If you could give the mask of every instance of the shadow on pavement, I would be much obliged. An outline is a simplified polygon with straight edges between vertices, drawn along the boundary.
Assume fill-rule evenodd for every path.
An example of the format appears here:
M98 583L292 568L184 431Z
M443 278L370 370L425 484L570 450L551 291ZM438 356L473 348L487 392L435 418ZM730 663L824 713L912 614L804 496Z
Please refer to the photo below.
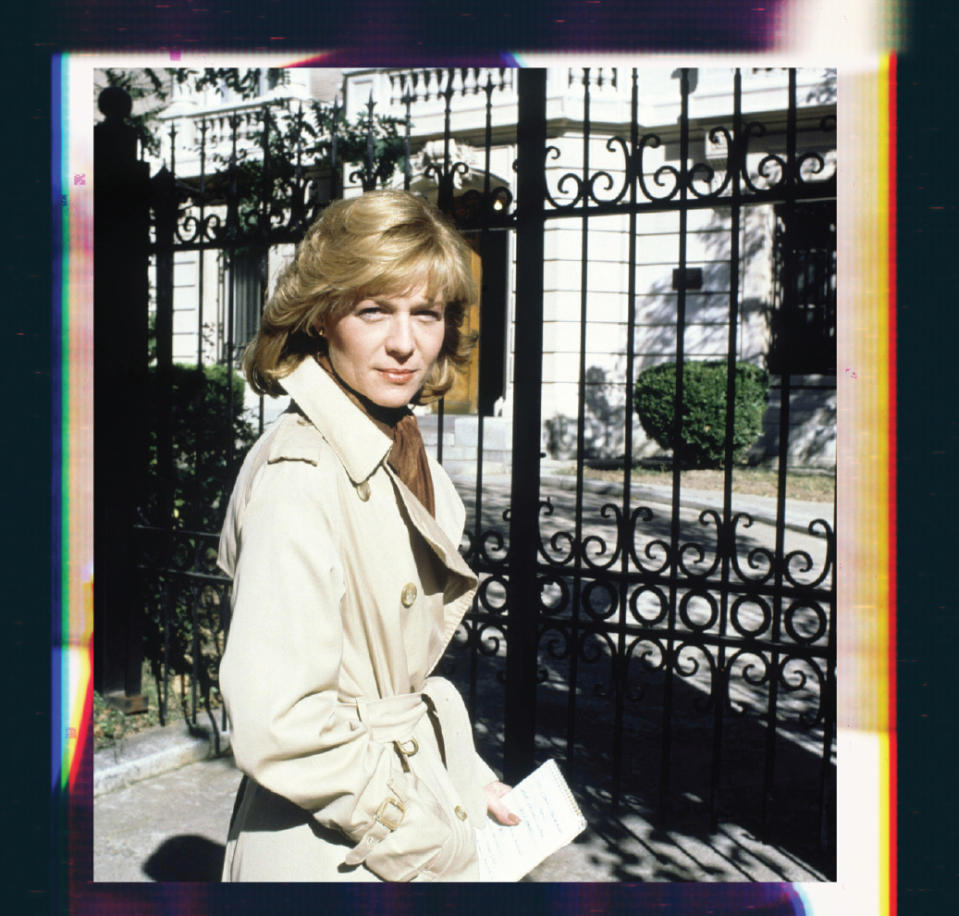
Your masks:
M152 853L143 866L144 873L151 879L158 882L215 882L220 880L225 850L225 846L198 835L181 835L168 838Z
M738 714L725 709L718 720L709 694L674 677L669 720L664 722L663 684L653 675L640 696L625 701L617 724L615 692L597 696L587 663L582 665L572 710L566 671L556 672L537 688L536 760L558 760L591 827L576 842L588 845L590 863L616 881L672 881L755 880L760 873L777 880L816 880L811 872L835 880L835 764L809 738L782 720L772 735L762 715L747 709ZM462 655L444 671L471 701L479 751L495 767L502 769L504 688L502 654L478 659L476 690L471 694L469 680L470 659ZM621 804L614 812L612 798L616 770L620 775ZM663 764L669 773L665 797L660 796ZM600 655L593 664L600 669L612 661ZM825 793L825 823L820 821L820 798ZM664 761L663 740L669 734L669 753ZM541 653L539 660L560 667ZM572 768L566 753L572 743Z
M593 571L577 593L572 569L562 559L572 542L571 494L556 493L554 513L541 516L542 547L557 569L540 575L543 598L537 659L536 760L558 759L591 826L576 842L603 852L595 863L620 881L756 880L757 873L791 881L815 871L830 881L836 876L835 744L826 740L825 722L832 710L824 660L803 655L824 654L829 609L821 611L795 639L771 643L772 601L763 598L742 604L739 622L749 635L718 658L713 625L706 636L676 627L676 659L667 664L666 598L622 615L645 632L619 639L621 596L616 572ZM487 571L481 580L479 612L458 630L441 671L459 685L477 726L477 745L494 767L503 768L507 575L497 568L508 551L508 492L484 487L481 527L475 523L475 502L467 495L469 545ZM615 551L618 527L600 511L606 497L587 496L582 541L601 561ZM680 519L679 541L695 573L716 557L715 526L704 526L693 512ZM749 565L774 547L775 527L759 524L737 532L735 550L750 587L766 573ZM799 589L827 572L826 539L789 533L784 552L809 550L809 570L795 572ZM658 508L643 523L637 552L650 566L662 561L662 548L650 558L642 553L648 543L669 541L669 509ZM617 784L621 795L618 812L611 805ZM797 631L808 622L793 618Z

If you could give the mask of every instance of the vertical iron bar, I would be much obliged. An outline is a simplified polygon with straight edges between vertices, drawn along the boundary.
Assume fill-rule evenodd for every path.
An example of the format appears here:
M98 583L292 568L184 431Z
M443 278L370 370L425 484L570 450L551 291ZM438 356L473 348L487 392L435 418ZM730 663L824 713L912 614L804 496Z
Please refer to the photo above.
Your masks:
M483 355L482 343L478 343L479 348L477 374L477 442L476 477L474 489L474 511L473 548L477 557L482 534L484 451L485 428L483 406L480 402ZM492 117L492 80L488 73L486 92L484 143L484 184L481 228L479 249L481 261L484 253L488 250L491 207L491 189L490 178L492 135L491 121ZM474 709L477 687L479 641L481 626L478 621L474 621L473 632L476 638L470 642L470 674L469 678L470 710ZM481 334L484 324L483 307L483 287L487 286L487 271L483 268L479 302L476 306L479 310ZM478 610L478 597L474 600L473 611Z
M775 566L773 600L772 645L779 641L782 615L782 584L784 560L785 511L790 411L790 378L788 367L781 377L780 400L779 445L777 485L776 525L774 559ZM762 840L766 837L768 823L767 818L772 799L772 786L774 778L777 710L778 703L779 654L774 647L771 652L765 762L764 767L761 816ZM787 283L791 283L795 278L788 266L786 272ZM791 299L792 291L787 287L784 294ZM791 254L787 252L786 260L792 260Z
M226 636L229 631L231 608L226 588L221 588L217 593L219 600L218 605L219 611L220 631ZM221 732L226 732L229 727L229 720L225 703L219 688L219 680L216 687L221 705Z
M157 362L158 415L157 420L157 466L160 485L158 523L162 527L173 527L174 483L172 428L173 369L172 338L173 334L174 242L177 214L177 196L175 170L175 127L171 125L170 135L171 151L171 168L169 172L162 171L157 177L158 203L156 218L157 253L156 306L156 322L155 326Z
M444 431L445 409L445 398L441 398L437 403L437 462L442 464L443 458L443 441Z
M338 125L342 109L338 95L334 98L334 102L331 112L330 166L331 172L331 183L330 196L331 200L337 200L342 196L343 184L342 166L338 156Z
M242 305L246 312L243 323L244 337L239 343L245 346L251 338L250 331L257 332L268 285L268 258L272 220L272 211L274 196L270 172L272 164L270 145L270 105L263 105L263 124L264 130L262 143L263 159L261 193L263 206L261 211L256 242L247 250L248 265L255 265L258 282L257 329L249 328L250 304L246 294ZM296 139L296 173L300 172L302 152L302 131L299 130ZM259 395L258 400L258 429L262 433L264 425L264 395ZM280 154L285 152L280 127L277 122L276 132ZM291 221L296 208L295 191L291 201ZM233 390L233 372L232 367L228 373L228 384ZM231 443L235 441L231 426ZM241 400L240 413L245 408ZM245 286L250 281L246 275ZM250 257L250 252L254 253L256 257ZM302 107L299 113L302 119Z
M159 485L157 525L168 530L168 553L173 554L173 483L172 406L172 352L174 261L173 249L177 214L177 200L175 170L175 127L171 125L170 137L171 153L171 168L169 172L161 171L157 183L159 197L156 215L157 254L156 259L156 315L155 332L157 359L157 469ZM171 598L171 586L167 580L165 591L166 601L163 611L163 652L161 670L164 687L160 716L161 726L166 724L169 696L169 648L171 620L175 612L175 605Z
M774 557L775 561L772 636L773 646L779 641L783 609L782 591L785 559L785 523L791 388L789 359L786 359L781 378L779 440L775 546ZM789 76L786 151L784 212L786 231L784 266L783 305L787 315L796 313L796 261L793 240L796 185L796 69L790 67ZM777 723L778 713L779 653L774 648L771 652L771 666L761 813L761 838L768 834L768 814L771 806L775 771ZM796 327L791 322L787 326Z
M734 545L732 525L733 453L735 420L736 363L738 350L741 208L738 156L741 145L741 73L738 67L734 72L733 92L734 104L731 146L727 151L727 174L731 175L730 236L730 272L729 285L725 435L722 520L718 534L718 549L721 555L721 577L718 657L715 670L718 681L713 685L714 710L712 760L709 795L710 822L714 830L718 822L723 726L728 673L726 669L726 648L724 640L728 623L730 567Z
M488 72L487 76L484 145L484 183L482 212L483 216L479 245L481 261L483 254L487 251L490 236L489 223L492 210L490 173L491 163L492 129L492 78ZM479 402L481 393L480 384L482 369L480 364L477 374L477 471L474 495L474 545L479 545L482 531L483 481L484 420L483 405ZM482 312L483 295L481 288L479 305L481 334L484 320ZM479 349L479 363L483 364L484 356L481 343ZM487 273L484 268L482 286L486 286Z
M834 492L833 513L833 533L828 542L826 562L830 565L831 571L829 587L830 596L828 632L826 657L824 661L826 668L823 691L824 695L820 701L824 704L825 712L819 786L820 820L820 848L825 849L829 846L830 836L828 830L828 805L830 800L827 796L829 786L828 775L831 768L831 753L835 722L836 698L835 668L836 664L836 595L838 570L836 564L835 548L838 519L836 497L838 486L837 476L834 469L833 480Z
M367 105L367 140L365 156L365 167L362 172L363 178L362 183L364 191L370 191L375 189L376 183L375 167L374 124L373 114L376 104L373 97L373 93L371 89Z
M235 300L237 239L240 233L238 190L236 170L238 120L235 114L231 118L231 155L229 165L227 232L227 237L230 241L228 269L226 376L227 411L226 422L226 459L230 473L226 475L226 481L233 481L235 467L233 435L235 413L232 380L235 340ZM230 493L228 489L224 493L224 506ZM224 487L229 488L232 484L227 482Z
M660 822L665 824L668 818L668 804L674 668L676 660L673 656L675 643L679 569L680 514L682 443L682 409L684 401L684 338L686 315L686 283L681 281L677 295L676 347L676 374L673 431L672 499L670 529L669 592L666 659L665 663L659 809ZM679 175L680 190L679 213L679 269L681 278L685 276L688 219L687 200L689 133L689 75L687 67L681 70L680 162Z
M621 761L622 753L625 698L628 684L626 654L626 626L628 621L629 581L629 553L627 546L628 521L631 514L632 447L633 435L633 398L635 351L637 228L637 181L631 170L632 157L638 147L638 70L632 67L631 74L630 122L630 158L627 163L625 180L629 181L630 199L628 226L627 328L625 420L624 441L624 477L619 534L619 547L622 552L619 588L619 627L617 651L621 667L621 685L616 695L614 726L614 758ZM622 775L621 762L614 774L613 799L614 811L620 802Z
M228 271L227 264L226 247L218 247L217 252L217 286L218 292L216 304L216 329L214 345L214 362L222 362L225 351L225 341L224 337L226 324L224 300L226 293L227 275Z
M199 211L200 241L202 241L205 234L205 170L207 121L205 117L201 121L200 168L199 195L200 193ZM204 279L203 260L204 250L202 246L198 251L199 266L198 287L198 299L197 362L198 367L203 365L203 315Z
M453 80L454 68L449 68L446 72L446 87L438 93L444 97L443 165L439 181L437 206L443 212L452 217L453 211L453 177L450 146L451 140L451 101L453 93Z
M582 596L582 563L585 427L586 338L588 314L587 309L588 261L588 206L590 123L590 67L582 70L583 94L583 149L582 194L583 213L580 222L581 242L580 259L580 321L577 402L576 481L574 503L574 544L573 562L574 566L571 617L571 684L568 692L566 753L568 765L572 765L575 740L576 693L574 675L578 678L578 649L577 644ZM614 759L614 786L616 780ZM617 800L614 793L614 809ZM615 670L615 657L612 662Z
M260 202L257 231L259 243L263 241L268 233L270 221L270 211L272 203L272 195L270 185L270 174L271 160L269 143L270 123L270 113L269 106L264 104L262 108L263 133L261 143L263 157L260 184Z
M546 71L542 69L521 69L518 75L519 112L517 131L517 233L516 300L524 304L516 313L513 418L512 422L513 468L511 487L510 560L507 619L506 695L512 699L505 709L505 777L511 782L525 775L532 767L534 755L538 587L537 578L538 525L540 478L539 456L541 420L543 281L546 121Z
M453 68L446 70L447 82L445 89L437 93L445 98L444 113L444 132L443 136L444 152L443 165L438 179L437 208L453 220L452 169L450 148L451 134L451 108ZM445 414L445 398L441 398L438 403L437 414L437 460L442 463Z
M157 684L158 698L158 709L160 725L167 725L169 705L170 678L169 661L170 626L172 614L171 607L173 603L171 596L172 589L169 571L166 579L163 583L163 594L164 598L162 612L163 625L162 629L163 639L161 670L162 686ZM172 550L172 532L171 534L171 552Z
M292 227L296 227L298 231L305 231L306 227L307 198L305 193L309 183L304 179L303 159L304 129L305 119L303 113L303 106L301 101L294 116L295 147L294 175L291 184L291 207L289 216L285 223Z
M403 98L401 100L405 109L405 119L404 142L405 155L404 164L404 179L403 184L404 190L409 191L411 184L412 177L411 162L411 108L412 98L410 94L410 90L407 84L408 77L404 75L401 78L405 90Z
M474 741L475 739L475 725L477 714L477 685L478 663L478 648L480 637L480 624L475 618L479 602L478 592L474 597L471 609L471 616L464 618L463 624L467 632L467 640L466 649L468 657L468 699L467 706L471 721L474 723Z
M193 726L197 725L198 688L200 665L201 660L200 655L201 650L199 632L200 621L199 616L197 587L191 583L188 592L190 599L192 629L191 650L192 659L191 670L189 721ZM194 548L193 567L197 569L197 541L194 539Z
M268 231L267 237L263 240L263 244L257 253L257 267L259 283L256 314L256 327L252 329L254 337L258 332L262 319L262 314L268 294L269 271L270 235ZM265 421L265 396L261 394L257 396L257 424L258 434L263 434Z
M199 421L202 408L206 380L203 365L204 271L205 261L205 249L201 246L196 250L197 266L197 357L196 374L198 382L194 399L194 412ZM199 201L199 231L197 237L202 244L205 234L204 222L205 216L205 173L207 121L204 117L201 122ZM201 428L199 424L194 434L193 470L194 483L200 476L201 437ZM199 495L199 487L194 487L194 500L191 507L195 517L202 507L198 505Z

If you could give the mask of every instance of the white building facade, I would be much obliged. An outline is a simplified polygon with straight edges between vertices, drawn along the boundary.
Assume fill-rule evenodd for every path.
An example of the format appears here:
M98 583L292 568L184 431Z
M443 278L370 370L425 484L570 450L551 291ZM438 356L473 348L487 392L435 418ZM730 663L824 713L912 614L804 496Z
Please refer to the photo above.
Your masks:
M573 457L581 406L587 458L622 457L629 377L663 361L725 359L734 313L736 359L769 367L772 387L764 440L754 450L755 457L774 455L779 418L778 384L784 370L790 372L790 464L828 467L835 462L835 72L814 69L789 72L782 69L699 69L684 72L667 69L555 68L547 73L547 217L543 234L542 450L555 459ZM477 371L446 407L447 414L489 417L488 431L505 449L513 395L516 314L515 239L518 71L465 68L452 70L291 70L286 81L272 84L264 77L258 96L244 100L210 87L200 94L183 83L163 118L162 160L187 185L220 180L229 163L263 161L262 113L268 105L279 127L316 102L340 108L349 124L374 115L397 118L396 134L408 153L385 183L411 189L465 216L462 222L479 255L485 295L471 319L488 345L503 350L482 393ZM292 252L293 239L258 250L209 246L175 253L173 305L174 360L182 363L234 360L255 331L260 309L280 267ZM803 287L807 337L790 342L777 331L777 309L782 301L782 264L790 259ZM309 169L306 158L296 166L315 203L363 190L356 167ZM787 162L794 164L806 198L786 207L772 195ZM203 209L191 206L180 235L209 221L228 219L223 200ZM630 447L634 458L662 453L636 423ZM783 248L786 221L807 226L802 245ZM496 214L470 229L469 208L479 199ZM731 143L746 144L741 172L726 169ZM680 162L685 151L689 181L677 189ZM447 430L461 428L468 440L470 423L447 419ZM679 189L690 205L671 206ZM266 419L284 405L267 404ZM496 333L483 331L483 322L497 324Z

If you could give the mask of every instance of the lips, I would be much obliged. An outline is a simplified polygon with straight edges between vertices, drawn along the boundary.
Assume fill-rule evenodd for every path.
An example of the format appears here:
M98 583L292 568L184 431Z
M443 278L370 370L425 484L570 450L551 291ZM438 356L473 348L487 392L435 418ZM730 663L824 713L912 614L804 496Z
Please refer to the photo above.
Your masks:
M399 384L406 383L413 379L416 374L415 370L403 369L379 369L378 372L388 381Z

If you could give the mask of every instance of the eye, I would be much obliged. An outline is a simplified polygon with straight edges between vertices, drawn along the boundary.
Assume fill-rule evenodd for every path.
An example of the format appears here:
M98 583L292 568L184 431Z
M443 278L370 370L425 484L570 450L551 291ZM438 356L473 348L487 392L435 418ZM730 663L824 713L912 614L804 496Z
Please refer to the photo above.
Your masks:
M384 315L386 311L382 306L376 305L370 305L359 308L356 312L357 316L365 320L375 320Z
M444 313L442 308L435 307L433 308L425 309L417 312L416 316L424 320L430 322L443 321Z

